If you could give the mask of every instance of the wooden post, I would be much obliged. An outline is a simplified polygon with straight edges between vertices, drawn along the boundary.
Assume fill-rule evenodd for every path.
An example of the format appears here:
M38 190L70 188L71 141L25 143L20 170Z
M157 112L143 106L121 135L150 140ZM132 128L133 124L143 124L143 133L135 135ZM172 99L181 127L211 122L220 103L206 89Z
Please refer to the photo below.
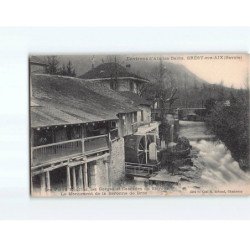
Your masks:
M82 165L80 165L78 171L78 187L81 191L83 188L83 169Z
M111 147L111 143L112 145L110 130L108 133L108 139L107 137L108 141L108 145L110 149Z
M84 177L84 190L87 190L88 188L88 183L87 168L87 163L84 163L83 169Z
M67 168L67 191L70 191L71 189L71 185L70 172L70 167L69 166L65 167Z
M46 173L46 181L47 187L47 191L50 191L51 190L50 181L50 173L48 170Z
M147 159L148 161L147 156L147 134L145 134L145 160L147 165Z
M76 178L75 167L72 167L72 174L73 186L73 190L76 190Z
M82 153L84 157L85 153L85 147L84 142L85 144L85 140L86 139L82 138Z
M84 141L85 133L85 129L84 125L81 126L82 130L81 132L82 134L82 151L83 157L85 154L85 144L84 146L85 139Z
M41 173L40 178L41 189L41 193L44 193L46 190L45 173Z

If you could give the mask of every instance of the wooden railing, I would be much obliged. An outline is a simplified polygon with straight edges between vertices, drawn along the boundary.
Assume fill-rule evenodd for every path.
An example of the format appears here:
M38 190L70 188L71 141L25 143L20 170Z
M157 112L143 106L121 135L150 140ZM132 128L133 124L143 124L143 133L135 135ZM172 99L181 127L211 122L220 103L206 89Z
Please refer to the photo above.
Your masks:
M88 137L83 139L79 139L66 141L55 143L34 147L32 147L32 161L33 165L37 165L41 164L55 160L59 158L65 158L69 156L85 154L86 155L94 154L94 153L103 151L109 149L109 143L108 134L103 135L90 137Z
M56 158L64 157L76 154L78 154L82 153L82 140L80 139L76 139L78 140L74 140L63 142L53 143L51 144L34 147L32 149L33 164L35 165L52 160Z
M106 134L104 135L96 136L84 138L84 153L87 155L93 153L94 153L103 149L104 150L109 148L108 134Z

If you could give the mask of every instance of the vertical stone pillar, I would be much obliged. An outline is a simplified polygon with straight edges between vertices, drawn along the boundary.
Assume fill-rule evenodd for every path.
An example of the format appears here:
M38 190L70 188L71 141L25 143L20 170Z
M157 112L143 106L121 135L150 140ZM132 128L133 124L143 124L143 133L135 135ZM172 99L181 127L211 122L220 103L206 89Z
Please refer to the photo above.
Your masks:
M51 191L50 177L50 173L48 170L46 173L46 183L47 191Z
M149 144L149 159L155 161L157 161L157 149L156 144L157 143L153 142Z
M72 176L73 186L73 190L76 190L76 176L75 167L72 167Z
M88 180L87 167L87 163L84 163L83 170L84 177L83 175L84 181L84 190L87 190L88 188Z
M83 168L81 164L78 169L78 183L77 184L79 189L82 190L83 190Z
M96 187L96 165L93 165L89 168L90 172L90 184L92 188Z
M69 166L65 167L67 168L67 191L70 191L71 189L71 185L70 172L70 167Z
M146 165L148 161L147 156L147 134L145 134L145 157Z

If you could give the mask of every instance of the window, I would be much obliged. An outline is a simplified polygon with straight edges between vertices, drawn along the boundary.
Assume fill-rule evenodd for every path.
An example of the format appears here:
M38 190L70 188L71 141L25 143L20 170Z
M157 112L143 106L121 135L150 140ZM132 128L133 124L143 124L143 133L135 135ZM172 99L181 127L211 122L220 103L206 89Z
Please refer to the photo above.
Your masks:
M111 129L115 129L117 126L116 127L117 123L115 121L111 121L111 126L110 124Z
M135 112L134 115L134 122L137 122L137 112Z
M142 109L141 112L141 121L144 121L144 114Z
M137 121L137 112L133 112L135 113L132 113L132 123L138 122Z

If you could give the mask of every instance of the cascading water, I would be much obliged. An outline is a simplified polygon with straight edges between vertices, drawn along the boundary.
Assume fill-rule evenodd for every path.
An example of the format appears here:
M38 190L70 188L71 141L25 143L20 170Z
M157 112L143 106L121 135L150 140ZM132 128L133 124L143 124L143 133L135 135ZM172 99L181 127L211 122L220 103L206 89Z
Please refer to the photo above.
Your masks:
M249 175L240 169L239 164L232 158L231 153L225 146L222 142L216 142L210 141L202 140L197 142L195 141L191 142L192 147L199 151L197 160L204 166L204 169L201 176L201 183L207 186L216 186L216 187L225 185L235 185L247 183L250 181Z
M202 172L199 181L200 186L207 187L214 187L214 188L226 186L226 187L233 186L237 187L246 185L250 185L250 175L242 170L240 168L238 162L233 159L230 151L226 147L223 142L213 140L214 136L207 131L204 122L196 122L180 121L180 136L184 136L188 138L193 148L193 150L197 152L196 158L195 160L202 169Z

